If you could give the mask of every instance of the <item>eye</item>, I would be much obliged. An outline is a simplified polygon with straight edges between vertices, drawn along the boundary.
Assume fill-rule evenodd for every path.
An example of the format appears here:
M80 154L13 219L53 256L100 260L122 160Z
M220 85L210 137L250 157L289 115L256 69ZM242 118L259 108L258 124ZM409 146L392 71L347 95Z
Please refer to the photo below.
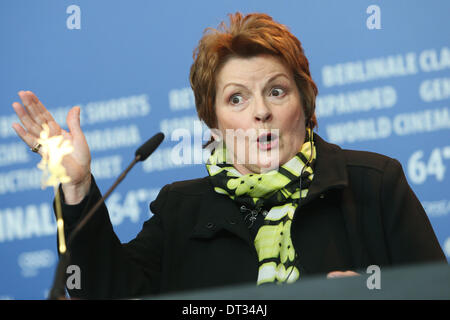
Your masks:
M238 105L242 103L243 103L244 99L243 98L240 94L235 94L230 97L229 102L233 105Z
M284 89L280 88L272 88L270 94L272 96L276 97L280 97L284 95L285 93Z

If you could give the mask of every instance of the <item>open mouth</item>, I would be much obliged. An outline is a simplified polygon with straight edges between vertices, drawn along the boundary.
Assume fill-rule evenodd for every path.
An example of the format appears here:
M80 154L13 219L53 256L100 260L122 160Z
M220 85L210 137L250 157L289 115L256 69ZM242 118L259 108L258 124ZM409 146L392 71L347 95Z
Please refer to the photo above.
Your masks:
M261 150L269 150L277 146L278 144L278 136L275 134L268 132L270 133L264 133L259 136L257 140L258 148Z

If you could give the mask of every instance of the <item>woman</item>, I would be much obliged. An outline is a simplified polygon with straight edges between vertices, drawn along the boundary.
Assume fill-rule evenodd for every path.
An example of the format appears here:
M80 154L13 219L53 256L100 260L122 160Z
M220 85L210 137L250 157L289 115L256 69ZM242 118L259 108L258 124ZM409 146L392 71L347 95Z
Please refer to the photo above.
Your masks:
M317 123L314 112L317 88L310 76L309 66L300 43L285 27L264 14L230 15L230 26L223 24L217 30L209 29L201 39L195 52L190 78L199 117L212 129L214 150L206 166L209 175L204 178L173 183L165 186L150 207L154 215L144 224L141 232L129 243L121 244L114 233L106 207L102 206L93 218L77 236L72 247L72 262L82 269L81 289L70 291L72 296L87 298L117 298L251 282L258 284L292 282L307 275L324 273L333 276L353 275L370 265L387 266L428 261L445 261L445 257L424 211L408 184L398 161L375 153L345 150L326 142L312 131ZM74 107L67 116L69 133L60 128L34 94L21 91L19 95L25 107L16 102L13 106L23 125L14 124L13 128L29 147L34 147L42 125L47 122L53 134L62 134L74 144L74 152L62 161L72 182L61 185L63 211L66 223L66 236L101 196L90 170L90 152L79 123L80 108Z

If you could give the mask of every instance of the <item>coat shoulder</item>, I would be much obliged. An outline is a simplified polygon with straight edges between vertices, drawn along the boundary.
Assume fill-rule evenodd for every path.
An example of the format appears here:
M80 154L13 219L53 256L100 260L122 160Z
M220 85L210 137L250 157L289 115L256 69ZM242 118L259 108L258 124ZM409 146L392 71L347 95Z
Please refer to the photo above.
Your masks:
M197 198L205 195L211 189L210 184L208 177L194 179L188 180L178 181L165 185L160 191L158 195L155 200L150 203L150 208L153 213L159 212L169 203L178 203L185 201L189 201L188 198L193 197Z
M345 157L346 161L347 167L353 167L371 169L381 172L385 171L388 164L393 161L398 163L398 161L388 156L381 154L373 152L365 151L351 150L343 149L343 153Z
M211 187L208 177L201 178L193 179L188 180L176 181L168 185L167 186L169 192L173 192L178 193L185 195L202 195L210 191Z
M397 168L401 168L400 163L395 159L385 155L374 152L367 151L353 150L341 148L340 146L326 141L316 134L315 137L317 146L319 150L318 155L322 152L327 155L328 161L337 161L339 169L345 166L348 170L352 171L359 168L361 170L374 170L379 172L383 172L390 166Z

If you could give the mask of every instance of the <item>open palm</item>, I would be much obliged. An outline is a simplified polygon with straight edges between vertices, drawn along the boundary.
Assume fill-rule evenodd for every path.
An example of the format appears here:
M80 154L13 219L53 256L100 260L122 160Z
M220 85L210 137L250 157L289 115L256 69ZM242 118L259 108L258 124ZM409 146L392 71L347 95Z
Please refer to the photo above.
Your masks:
M47 124L50 129L50 136L61 135L72 143L74 149L72 153L63 158L62 164L66 170L66 174L70 177L71 181L66 185L69 187L75 187L90 181L90 167L91 157L88 145L80 126L80 109L78 106L74 107L69 111L66 119L69 131L62 129L49 112L39 100L35 94L30 91L19 91L18 95L23 103L15 102L12 104L13 108L18 116L22 125L15 123L12 126L19 137L31 148L35 146L43 128L42 125Z

